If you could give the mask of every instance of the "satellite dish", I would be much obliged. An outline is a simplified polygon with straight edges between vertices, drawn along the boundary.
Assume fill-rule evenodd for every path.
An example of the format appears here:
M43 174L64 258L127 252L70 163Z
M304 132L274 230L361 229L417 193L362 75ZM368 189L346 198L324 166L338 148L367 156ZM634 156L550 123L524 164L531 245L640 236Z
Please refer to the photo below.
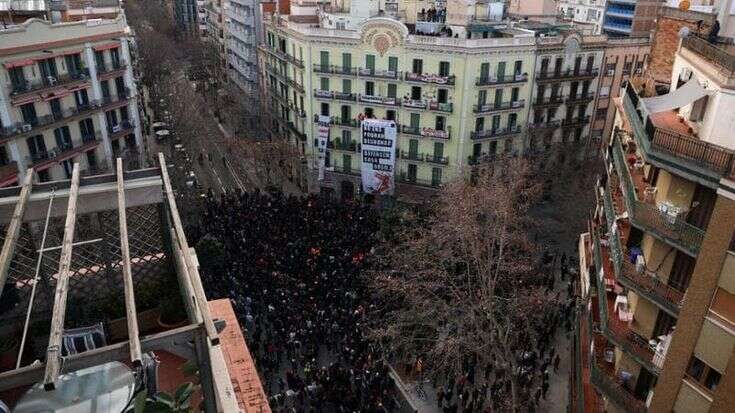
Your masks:
M690 33L690 28L685 26L681 28L678 33L678 37L682 39L685 38L689 37Z

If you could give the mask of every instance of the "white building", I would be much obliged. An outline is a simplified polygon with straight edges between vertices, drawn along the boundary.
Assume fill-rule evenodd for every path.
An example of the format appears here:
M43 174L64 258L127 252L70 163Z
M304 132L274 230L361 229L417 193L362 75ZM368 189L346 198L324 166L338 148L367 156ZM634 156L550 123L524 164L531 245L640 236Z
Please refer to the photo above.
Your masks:
M607 0L559 0L557 5L559 13L564 17L570 19L575 23L581 23L593 25L593 32L598 35L601 31L604 18L605 5Z

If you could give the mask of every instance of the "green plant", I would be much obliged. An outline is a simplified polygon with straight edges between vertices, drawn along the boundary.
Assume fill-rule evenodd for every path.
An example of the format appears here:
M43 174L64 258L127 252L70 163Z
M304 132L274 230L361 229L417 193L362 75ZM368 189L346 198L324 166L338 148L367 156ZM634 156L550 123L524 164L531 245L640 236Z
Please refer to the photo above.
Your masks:
M144 391L140 392L135 399L134 405L132 410L128 409L128 413L176 413L193 412L191 405L191 398L196 388L193 383L188 382L179 386L173 395L165 392L158 392L154 397L147 397Z

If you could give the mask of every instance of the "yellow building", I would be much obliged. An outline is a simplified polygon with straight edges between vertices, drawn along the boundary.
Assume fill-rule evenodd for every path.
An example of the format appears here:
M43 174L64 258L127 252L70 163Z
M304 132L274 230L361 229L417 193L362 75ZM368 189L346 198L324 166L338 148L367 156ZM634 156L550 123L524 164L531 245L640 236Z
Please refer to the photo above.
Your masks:
M518 155L532 148L543 149L554 143L565 142L581 144L589 135L606 38L602 36L582 36L565 28L543 23L482 21L475 15L462 19L448 12L432 14L412 4L398 4L392 12L387 3L384 10L370 9L372 2L321 8L313 2L292 2L289 15L264 13L264 44L260 50L261 87L272 136L286 136L299 146L308 170L301 179L309 182L311 191L326 188L348 192L359 186L359 122L364 116L396 120L399 125L396 177L399 193L407 184L421 188L434 188L459 176L471 167L503 155ZM327 155L328 172L325 181L315 180L316 161L315 144L318 118L321 114L331 118L329 149ZM468 23L462 26L449 24L450 17ZM476 13L479 8L473 7L467 13Z
M672 92L656 97L632 80L617 101L616 130L611 136L606 151L606 171L597 188L598 204L588 233L581 238L581 294L583 303L575 344L576 366L572 388L574 411L677 412L722 412L735 410L735 242L735 145L732 140L735 75L735 55L727 45L714 44L693 35L683 39L675 56L671 82Z

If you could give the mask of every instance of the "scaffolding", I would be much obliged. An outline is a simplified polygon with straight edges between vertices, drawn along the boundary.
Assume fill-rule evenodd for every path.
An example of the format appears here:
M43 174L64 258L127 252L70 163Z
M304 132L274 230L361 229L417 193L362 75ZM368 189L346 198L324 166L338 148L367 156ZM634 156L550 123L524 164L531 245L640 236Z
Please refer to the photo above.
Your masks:
M0 392L41 382L48 391L55 390L60 375L112 361L124 360L138 367L145 352L164 350L197 363L205 411L238 411L237 404L220 346L218 332L225 324L212 318L199 275L196 256L185 238L164 156L159 154L159 167L124 172L121 159L117 158L116 173L82 178L76 163L70 180L41 183L32 183L33 169L29 169L22 186L0 189L0 302L5 301L7 310L0 313L0 337L21 333L22 339L14 369L0 373ZM139 322L150 303L143 296L153 293L153 302L180 292L181 312L187 313L184 325L142 334ZM110 332L107 345L85 352L69 355L62 355L62 336L66 330L101 323L108 325L114 320L126 327L116 334Z

